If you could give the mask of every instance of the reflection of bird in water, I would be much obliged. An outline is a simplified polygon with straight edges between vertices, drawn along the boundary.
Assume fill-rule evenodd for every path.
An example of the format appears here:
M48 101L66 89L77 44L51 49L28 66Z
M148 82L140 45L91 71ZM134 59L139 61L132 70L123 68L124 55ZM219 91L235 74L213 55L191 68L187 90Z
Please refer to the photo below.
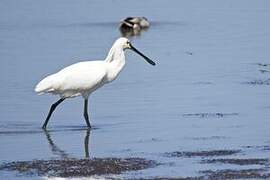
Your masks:
M50 131L44 130L44 134L45 134L49 144L51 150L53 154L59 156L63 159L66 159L71 158L73 157L69 157L71 156L63 150L62 150L56 145L51 137L50 133L48 132ZM84 139L84 146L85 154L85 158L89 158L89 143L90 131L88 128L86 131L86 135Z
M149 28L150 26L150 24L146 17L128 17L127 18L122 21L121 21L119 29L123 36L127 37L131 36L135 36L140 35L141 32Z
M85 154L85 158L89 158L89 141L90 131L88 128L86 131L86 135L84 140Z

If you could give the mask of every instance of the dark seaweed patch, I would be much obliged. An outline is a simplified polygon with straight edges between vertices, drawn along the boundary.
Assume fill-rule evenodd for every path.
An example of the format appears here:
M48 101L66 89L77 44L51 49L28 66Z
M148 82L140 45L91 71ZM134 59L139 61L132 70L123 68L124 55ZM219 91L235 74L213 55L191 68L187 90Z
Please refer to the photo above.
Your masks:
M182 152L177 151L168 153L165 153L165 156L170 157L189 157L187 158L194 157L204 157L221 156L231 155L242 152L239 150L213 150L211 151L200 151L190 152L186 151Z
M248 169L238 170L224 169L226 170L220 170L214 171L210 170L204 171L199 172L204 174L206 175L202 177L205 179L226 179L245 179L249 178L256 179L266 179L270 177L270 174L265 171L267 170L263 169Z
M262 69L260 69L259 72L264 73L269 73L270 71Z
M227 164L244 165L265 165L269 164L269 160L268 159L258 158L239 159L237 158L238 159L233 158L235 159L207 159L200 161L203 163L222 163Z
M198 140L213 140L226 139L230 137L222 136L212 136L208 137L192 137L187 139Z
M128 158L124 159L118 158L95 158L91 159L73 159L51 160L45 160L23 161L5 163L0 166L0 170L17 171L21 173L29 174L33 175L35 174L40 175L60 177L78 177L96 175L115 174L119 174L126 171L131 171L140 170L148 168L157 166L158 164L154 161L141 158Z
M204 175L199 176L189 177L159 177L147 178L147 180L152 179L164 180L162 179L171 180L218 180L237 179L269 179L270 177L270 173L268 173L266 169L260 168L258 169L250 169L234 170L230 169L218 170L215 171L211 170L202 171L198 172Z
M263 80L259 79L250 81L249 82L245 82L245 84L254 85L270 85L270 78Z
M270 66L270 64L266 63L257 63L257 65L262 67L266 67Z
M185 54L189 55L193 55L194 53L190 51L186 51Z
M195 82L192 84L201 85L212 85L213 83L212 82L204 81L198 81L200 82Z
M183 114L183 117L192 117L207 118L221 118L231 116L236 116L240 114L237 113L186 113L188 114Z
M243 146L243 148L248 148L248 149L252 148L259 149L265 151L266 151L270 150L270 146L268 145L263 145L259 146Z

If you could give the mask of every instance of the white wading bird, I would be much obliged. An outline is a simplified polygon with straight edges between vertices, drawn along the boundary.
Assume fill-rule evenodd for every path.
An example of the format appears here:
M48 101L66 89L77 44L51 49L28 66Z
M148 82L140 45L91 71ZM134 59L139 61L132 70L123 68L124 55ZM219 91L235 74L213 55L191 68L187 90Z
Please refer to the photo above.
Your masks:
M53 112L57 106L67 98L82 96L84 99L84 116L87 125L90 129L91 127L89 120L88 111L88 98L90 94L105 84L110 82L114 80L118 75L123 68L125 64L125 57L124 50L129 49L134 51L143 57L146 61L152 65L155 65L155 63L131 45L130 41L126 38L123 37L116 40L109 52L105 60L101 61L91 61L79 62L69 66L65 68L54 74L48 76L38 83L36 87L35 86L35 91L40 94L46 93L50 93L59 95L60 99L52 105L47 116L42 128L46 129L47 124Z

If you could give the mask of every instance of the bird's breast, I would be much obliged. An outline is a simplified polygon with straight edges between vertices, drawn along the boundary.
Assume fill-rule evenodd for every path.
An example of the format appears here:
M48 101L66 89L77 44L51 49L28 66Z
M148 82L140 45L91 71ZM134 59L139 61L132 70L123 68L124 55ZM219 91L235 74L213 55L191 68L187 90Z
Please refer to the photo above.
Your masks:
M110 82L116 79L124 67L125 63L124 61L120 62L113 62L109 63L107 70L107 74L106 78L107 82Z

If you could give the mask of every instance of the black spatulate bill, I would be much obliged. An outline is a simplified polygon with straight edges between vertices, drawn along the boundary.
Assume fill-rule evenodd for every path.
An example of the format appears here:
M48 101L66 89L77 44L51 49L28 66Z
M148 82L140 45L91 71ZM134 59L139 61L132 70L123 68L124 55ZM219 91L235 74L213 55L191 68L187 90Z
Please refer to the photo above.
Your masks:
M156 63L142 53L133 46L130 44L130 46L131 50L132 50L137 53L141 56L150 64L154 66L155 64L156 66Z

